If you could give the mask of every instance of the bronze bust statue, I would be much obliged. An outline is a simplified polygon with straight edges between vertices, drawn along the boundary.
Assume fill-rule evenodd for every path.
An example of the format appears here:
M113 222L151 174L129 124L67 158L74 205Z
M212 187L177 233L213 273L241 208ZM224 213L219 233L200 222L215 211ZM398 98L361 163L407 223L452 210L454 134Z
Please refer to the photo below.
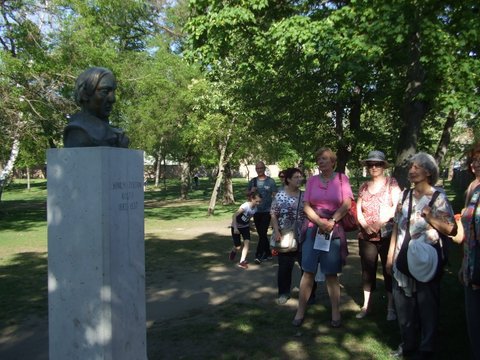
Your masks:
M85 147L106 146L127 148L129 144L129 139L122 129L112 127L109 124L108 118L112 110L115 100L115 90L117 86L115 76L110 70L99 67L92 67L80 74L76 81L75 90L75 101L81 107L81 111L73 115L64 130L64 147Z

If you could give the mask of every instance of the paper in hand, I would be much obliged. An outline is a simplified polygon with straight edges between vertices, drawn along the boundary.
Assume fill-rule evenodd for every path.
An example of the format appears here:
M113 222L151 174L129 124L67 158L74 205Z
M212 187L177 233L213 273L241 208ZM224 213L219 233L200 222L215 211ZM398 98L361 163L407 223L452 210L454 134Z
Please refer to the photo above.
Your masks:
M314 245L314 249L328 252L330 248L330 242L332 235L333 231L333 229L331 233L325 234L317 232L315 239Z

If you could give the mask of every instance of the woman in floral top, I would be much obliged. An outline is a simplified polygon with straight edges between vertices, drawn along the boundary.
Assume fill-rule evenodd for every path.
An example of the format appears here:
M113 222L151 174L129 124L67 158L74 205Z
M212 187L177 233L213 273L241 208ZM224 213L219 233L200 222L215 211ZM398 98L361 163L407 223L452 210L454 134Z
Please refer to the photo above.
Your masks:
M466 194L466 201L465 208L462 212L460 229L464 231L459 231L460 239L464 245L464 256L461 268L459 272L459 280L465 287L465 305L467 328L470 340L472 359L480 359L480 243L480 210L479 206L480 196L480 143L476 143L470 152L468 157L468 161L470 168L474 174L475 178L468 187Z
M434 276L429 282L422 282L401 272L397 267L396 261L406 235L408 226L411 238L409 248L417 241L422 241L432 245L437 243L440 239L438 231L447 235L453 234L456 230L452 209L445 194L441 192L431 207L428 206L432 197L436 190L433 186L438 179L438 167L433 157L424 153L417 153L411 158L408 176L410 181L415 187L411 190L407 190L409 195L397 209L387 262L387 271L393 271L393 295L402 339L402 343L399 347L398 355L408 356L414 355L424 359L434 358L436 332L438 325L438 320L440 289L440 276ZM408 210L411 201L411 212L410 219L408 219Z
M359 251L362 269L362 279L364 302L360 312L355 316L359 319L364 318L369 311L370 293L376 289L376 275L379 256L382 264L385 289L387 293L387 320L391 321L396 320L396 314L394 309L392 293L392 276L386 272L386 264L395 210L399 199L400 189L395 179L384 175L385 169L388 165L384 153L376 150L369 153L367 159L361 162L367 167L371 179L361 185L358 192L357 215L360 226L360 230L358 234L359 244Z
M284 171L284 187L276 194L272 204L271 211L272 224L274 231L273 235L276 241L280 241L282 233L287 230L293 230L297 232L296 240L299 236L300 229L305 217L303 209L303 193L299 189L303 180L302 172L296 168L289 168ZM291 252L278 252L278 296L277 303L281 305L285 304L290 297L290 293L292 280L292 272L295 261L298 259L298 251Z

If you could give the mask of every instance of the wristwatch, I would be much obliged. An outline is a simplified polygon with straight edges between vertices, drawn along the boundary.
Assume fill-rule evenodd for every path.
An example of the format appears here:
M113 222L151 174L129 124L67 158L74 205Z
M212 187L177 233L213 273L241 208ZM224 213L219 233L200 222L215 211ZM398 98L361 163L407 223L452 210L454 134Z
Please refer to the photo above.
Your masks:
M334 222L334 223L338 222L334 219L336 218L331 217L333 218L328 219Z

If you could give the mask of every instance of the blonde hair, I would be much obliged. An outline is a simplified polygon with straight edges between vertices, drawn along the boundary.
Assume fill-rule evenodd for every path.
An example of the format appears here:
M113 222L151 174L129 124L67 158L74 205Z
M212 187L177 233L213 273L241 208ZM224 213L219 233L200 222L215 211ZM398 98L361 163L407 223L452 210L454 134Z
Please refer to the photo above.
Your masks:
M335 164L337 159L336 153L334 151L327 147L322 147L316 151L315 156L315 160L318 160L319 157L325 153L327 153L333 163Z

